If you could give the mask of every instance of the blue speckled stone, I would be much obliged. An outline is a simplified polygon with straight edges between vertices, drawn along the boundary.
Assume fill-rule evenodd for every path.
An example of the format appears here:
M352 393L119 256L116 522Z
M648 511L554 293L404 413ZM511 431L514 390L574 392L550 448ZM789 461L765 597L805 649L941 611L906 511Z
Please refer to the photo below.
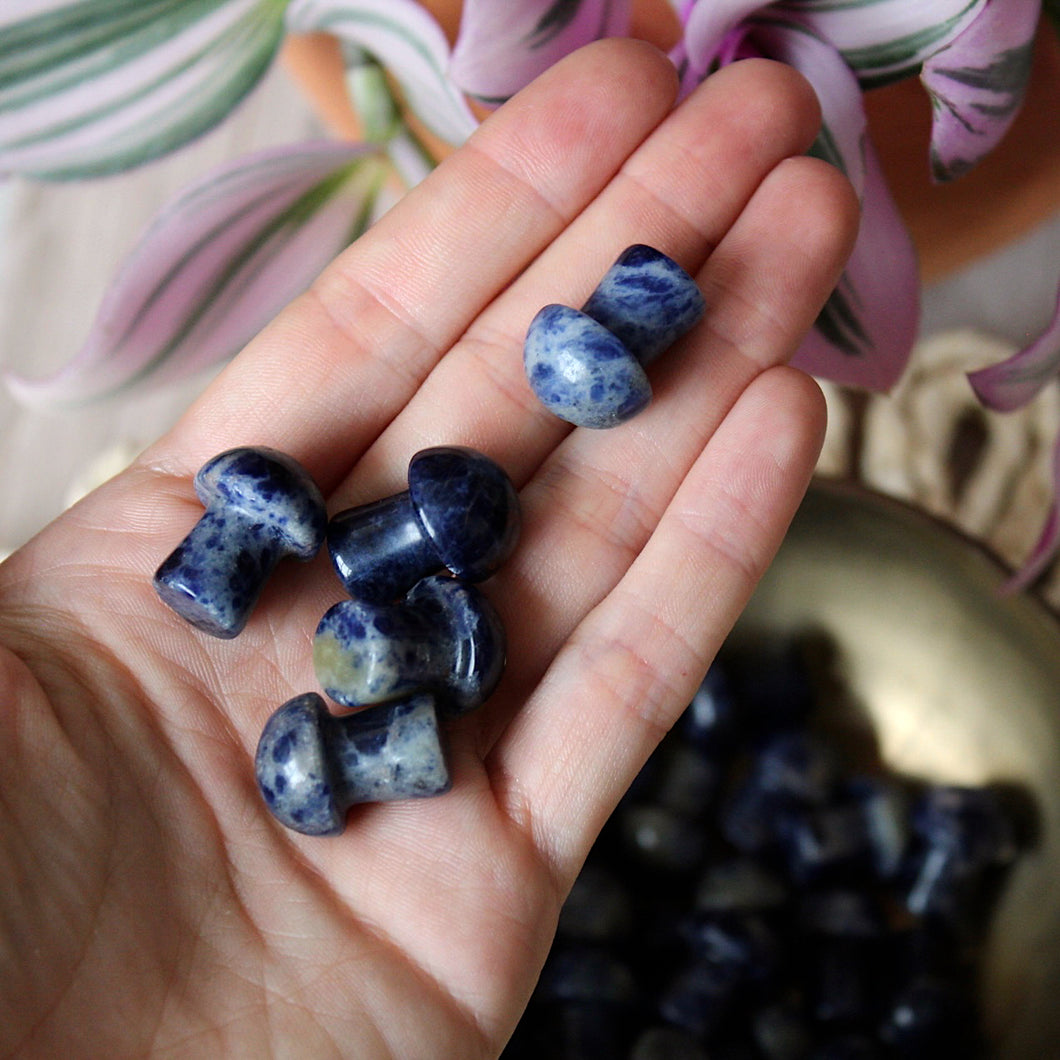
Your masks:
M901 786L884 778L858 775L846 780L843 786L846 797L860 807L868 839L871 864L876 874L882 879L892 879L899 871L906 856L910 836L908 796Z
M751 1018L751 1033L763 1060L805 1060L809 1052L811 1040L811 1029L807 1019L795 1003L781 1001L762 1006L754 1011Z
M694 279L670 257L649 246L637 244L626 249L607 272L594 292L583 306L582 311L600 323L617 337L642 365L646 365L697 324L705 312L704 299Z
M712 860L708 864L696 890L695 909L704 912L746 912L779 909L789 900L788 888L783 879L755 858L740 856L721 860Z
M776 832L788 877L800 885L818 883L856 869L869 861L870 840L860 808L852 804L835 803L824 806L810 807L792 807L778 815Z
M543 969L538 983L538 997L546 1001L601 1002L617 1005L628 1005L637 999L636 981L627 963L620 957L603 947L559 944L553 948Z
M282 557L291 556L307 562L323 543L327 519L324 498L309 475L292 457L263 447L242 447L223 452L206 463L195 477L195 489L207 513L155 572L154 587L164 602L198 629L217 637L232 638L243 629L271 571Z
M637 414L650 402L652 390L642 367L698 322L704 311L703 299L693 279L676 262L652 248L640 245L628 248L606 274L581 311L553 303L540 310L530 324L524 347L524 365L530 386L540 401L555 415L575 425L598 429L613 427Z
M948 853L961 871L977 871L989 865L1009 863L1015 858L1018 848L1013 822L997 797L987 788L938 785L927 788L912 810L911 821L913 830L928 847Z
M346 591L355 599L381 603L401 598L416 582L445 568L465 581L478 582L492 575L513 552L520 530L519 502L513 484L502 468L486 456L467 447L443 446L423 450L414 455L408 467L408 491L336 514L328 525L327 538L330 557Z
M558 417L577 426L599 429L614 427L642 411L651 400L651 388L643 368L617 337L587 315L569 307L554 304L546 306L537 313L530 325L524 347L524 365L530 386L542 404Z
M659 1013L666 1022L701 1038L707 1037L719 1027L731 1007L733 996L739 985L733 978L728 969L705 962L695 962L678 973L663 991L659 1000Z
M695 870L701 862L705 851L706 837L701 821L654 804L630 804L620 810L620 828L623 839L631 855L641 864L666 871L681 872Z
M732 748L741 736L744 723L739 705L733 691L732 682L724 665L715 660L709 668L692 700L682 717L681 733L684 738L710 752L720 755Z
M452 713L464 713L482 704L499 682L505 662L505 634L498 615L484 595L474 587L447 576L436 575L422 580L399 603L373 604L362 601L343 601L331 608L319 623L314 640L314 662L318 679L329 697L346 706L359 706L386 701L421 691L432 691L438 698L440 708Z
M637 1038L629 1055L629 1060L709 1060L708 1054L696 1037L678 1028L665 1026L656 1026L644 1030Z
M686 917L680 924L681 935L694 959L726 971L734 984L766 982L776 974L782 960L783 950L781 940L763 917L756 914L708 914L699 913Z
M880 898L875 892L850 888L837 888L828 890L804 892L798 903L798 921L803 933L837 937L870 939L882 936L887 925Z
M894 1051L893 1055L914 1060L927 1060L945 1056L975 1056L971 1032L977 1021L974 998L963 985L939 977L921 976L912 980L900 990L881 1023L879 1035L881 1040Z
M928 787L914 805L910 817L913 838L908 859L902 870L908 884L905 901L908 909L916 915L941 917L957 924L975 921L975 900L986 872L1011 863L1019 850L1013 821L991 789L939 785Z
M307 693L288 701L268 720L256 750L255 769L259 789L270 812L285 826L308 835L334 835L343 832L347 807L354 804L441 795L450 789L450 779L432 696L424 694L339 717L330 714L319 694Z
M804 730L794 730L778 733L765 741L760 748L753 764L753 780L764 792L812 804L822 804L829 798L841 774L838 758L834 748L822 739Z

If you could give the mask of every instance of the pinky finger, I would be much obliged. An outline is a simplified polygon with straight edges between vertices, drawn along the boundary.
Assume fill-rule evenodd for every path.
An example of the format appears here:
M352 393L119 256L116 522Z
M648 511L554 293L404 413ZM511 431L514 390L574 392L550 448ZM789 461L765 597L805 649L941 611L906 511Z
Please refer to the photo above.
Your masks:
M823 436L825 416L822 394L810 377L783 365L764 372L746 388L691 469L642 552L610 594L586 616L557 655L540 685L494 748L488 764L499 799L516 824L524 827L563 890L571 883L601 827L645 761L691 699L708 666L774 556L810 480Z

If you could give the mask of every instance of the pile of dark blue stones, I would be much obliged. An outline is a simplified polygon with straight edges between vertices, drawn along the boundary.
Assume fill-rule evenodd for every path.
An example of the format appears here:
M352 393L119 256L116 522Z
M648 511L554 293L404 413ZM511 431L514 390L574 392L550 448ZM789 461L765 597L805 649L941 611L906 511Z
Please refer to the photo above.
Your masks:
M518 497L508 475L491 459L467 447L443 446L418 451L409 462L407 491L327 517L323 496L306 471L289 456L264 447L242 447L221 453L199 469L194 487L206 510L194 528L158 568L153 581L160 598L198 630L226 640L242 632L271 572L284 556L310 561L326 541L333 566L349 598L334 605L322 618L314 635L313 664L324 691L336 704L356 711L335 716L317 692L300 694L281 706L267 721L254 757L257 782L267 808L285 826L309 835L333 835L344 831L347 808L356 803L443 795L451 785L440 716L464 714L481 706L498 684L505 665L506 636L498 614L475 584L491 576L513 552L521 529Z
M1007 869L1033 834L1033 812L1014 788L939 786L892 774L879 761L870 727L835 680L826 644L815 637L722 652L687 710L645 767L599 837L562 911L554 944L525 1016L503 1055L504 1060L882 1060L897 1058L987 1057L977 1006L977 955Z

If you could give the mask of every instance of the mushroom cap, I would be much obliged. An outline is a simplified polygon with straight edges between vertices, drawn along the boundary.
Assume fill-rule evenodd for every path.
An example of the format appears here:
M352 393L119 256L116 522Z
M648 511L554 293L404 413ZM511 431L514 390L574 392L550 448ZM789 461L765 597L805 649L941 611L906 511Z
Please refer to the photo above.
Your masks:
M506 635L500 617L486 596L474 586L442 574L422 579L405 597L406 603L428 619L435 628L446 631L447 639L443 649L451 660L445 672L445 682L435 688L441 710L450 714L464 714L482 705L499 683L506 663Z
M345 600L333 605L320 620L313 638L313 662L317 678L326 695L343 706L359 707L407 696L432 685L447 668L448 632L401 602L378 604L355 600Z
M497 463L474 449L458 446L441 446L423 450L412 456L408 471L409 494L417 517L426 535L434 544L444 565L457 576L475 583L489 577L511 554L518 540L521 524L518 496L509 477Z
M524 346L524 365L528 381L537 398L556 416L577 426L600 429L617 426L643 410L651 400L651 388L643 368L632 352L610 331L587 314L569 307L553 304L540 309L530 324Z
M346 806L338 803L342 785L336 782L327 752L325 730L332 720L322 697L312 692L295 697L284 704L268 720L259 741L255 757L255 773L259 788L270 813L288 828L308 835L333 835L344 831Z
M290 456L266 447L239 447L222 452L204 464L195 477L195 490L207 510L224 510L261 529L262 533L278 542L284 553L303 560L311 559L323 543L327 521L325 501L318 487L305 469Z

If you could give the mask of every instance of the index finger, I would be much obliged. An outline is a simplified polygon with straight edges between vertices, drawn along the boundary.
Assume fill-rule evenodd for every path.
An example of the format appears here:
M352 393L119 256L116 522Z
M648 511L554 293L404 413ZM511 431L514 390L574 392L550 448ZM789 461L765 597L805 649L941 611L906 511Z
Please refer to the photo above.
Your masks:
M233 445L251 443L276 447L299 459L328 491L416 391L422 381L480 311L587 205L670 109L677 91L673 64L653 46L624 38L590 45L557 64L485 122L464 147L447 160L333 263L312 289L266 328L221 375L167 436L144 457L155 467L188 475L214 453Z

